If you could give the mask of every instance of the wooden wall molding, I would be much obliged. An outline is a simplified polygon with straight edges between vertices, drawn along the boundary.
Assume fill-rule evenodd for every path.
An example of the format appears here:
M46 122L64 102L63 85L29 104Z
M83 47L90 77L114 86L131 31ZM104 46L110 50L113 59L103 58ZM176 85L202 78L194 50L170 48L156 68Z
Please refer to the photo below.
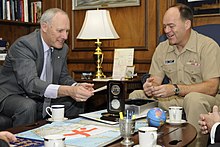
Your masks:
M101 40L102 42L102 50L105 50L117 48L126 48L133 47L141 49L147 49L147 42L148 38L147 31L148 33L147 22L147 3L143 0L142 0L140 6L127 7L119 8L109 8L109 9L113 24L116 30L120 37L119 39L115 40ZM72 15L73 20L72 20L74 25L73 36L74 36L73 43L73 50L82 49L90 49L90 47L95 48L94 42L97 40L80 40L76 39L77 36L82 26L85 16L86 10L79 10L77 11L73 11L73 17Z
M156 34L155 36L156 28L156 20L155 16L156 12L156 1L149 1L141 0L141 5L133 7L113 8L109 8L110 13L113 24L116 30L120 37L120 39L116 40L102 40L102 46L101 48L104 54L104 60L102 65L104 73L107 73L107 76L111 76L112 72L114 53L114 48L135 48L135 53L134 64L136 67L135 71L138 73L146 73L150 63L153 50L151 49L155 48L156 41ZM77 40L76 37L80 30L84 20L86 10L78 10L76 11L72 11L72 25L73 23L72 35L73 39L71 44L72 48L68 56L68 66L71 71L74 72L75 78L79 78L82 71L90 71L95 72L96 68L95 61L93 55L95 48L94 40L87 41L83 40Z

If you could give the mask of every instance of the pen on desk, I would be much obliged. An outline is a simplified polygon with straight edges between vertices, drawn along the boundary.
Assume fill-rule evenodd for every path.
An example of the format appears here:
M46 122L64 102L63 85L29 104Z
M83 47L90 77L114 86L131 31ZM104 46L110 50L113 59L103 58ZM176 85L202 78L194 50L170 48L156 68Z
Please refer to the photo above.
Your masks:
M120 119L123 119L123 113L121 112L119 112Z
M129 110L127 108L126 113L126 119L129 119Z

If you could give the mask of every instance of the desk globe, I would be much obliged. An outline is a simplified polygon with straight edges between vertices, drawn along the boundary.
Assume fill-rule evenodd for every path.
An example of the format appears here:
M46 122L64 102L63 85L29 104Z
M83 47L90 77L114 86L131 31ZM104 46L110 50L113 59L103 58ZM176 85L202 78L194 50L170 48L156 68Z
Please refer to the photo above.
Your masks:
M158 127L162 125L166 122L166 113L160 108L154 107L156 108L152 108L148 111L147 116L147 118L149 126L156 127Z

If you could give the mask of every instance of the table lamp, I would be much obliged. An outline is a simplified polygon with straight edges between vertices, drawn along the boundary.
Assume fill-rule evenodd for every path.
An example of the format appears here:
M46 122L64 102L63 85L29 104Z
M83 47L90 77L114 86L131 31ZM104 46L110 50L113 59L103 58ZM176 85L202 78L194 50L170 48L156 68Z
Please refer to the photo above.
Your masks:
M87 10L86 13L85 19L82 27L77 37L77 39L90 40L96 39L97 40L95 43L97 47L94 54L96 61L96 67L97 69L96 74L96 78L99 79L104 78L106 77L102 71L103 54L101 49L100 48L101 44L100 39L118 39L119 37L116 31L115 30L111 20L110 14L108 10Z

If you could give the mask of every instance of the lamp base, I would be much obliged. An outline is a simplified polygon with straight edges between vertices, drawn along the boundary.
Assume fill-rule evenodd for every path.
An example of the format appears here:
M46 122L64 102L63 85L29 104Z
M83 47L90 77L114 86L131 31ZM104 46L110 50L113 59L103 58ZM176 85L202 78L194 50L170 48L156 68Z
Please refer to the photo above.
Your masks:
M96 40L98 41L94 43L98 46L97 47L94 54L96 61L97 66L95 67L97 68L96 75L96 79L99 79L106 78L106 77L102 71L102 67L103 57L104 56L101 49L100 50L101 42L100 43L99 39Z
M98 70L96 73L96 77L94 78L99 79L101 79L106 78L106 77L102 71L99 72Z

